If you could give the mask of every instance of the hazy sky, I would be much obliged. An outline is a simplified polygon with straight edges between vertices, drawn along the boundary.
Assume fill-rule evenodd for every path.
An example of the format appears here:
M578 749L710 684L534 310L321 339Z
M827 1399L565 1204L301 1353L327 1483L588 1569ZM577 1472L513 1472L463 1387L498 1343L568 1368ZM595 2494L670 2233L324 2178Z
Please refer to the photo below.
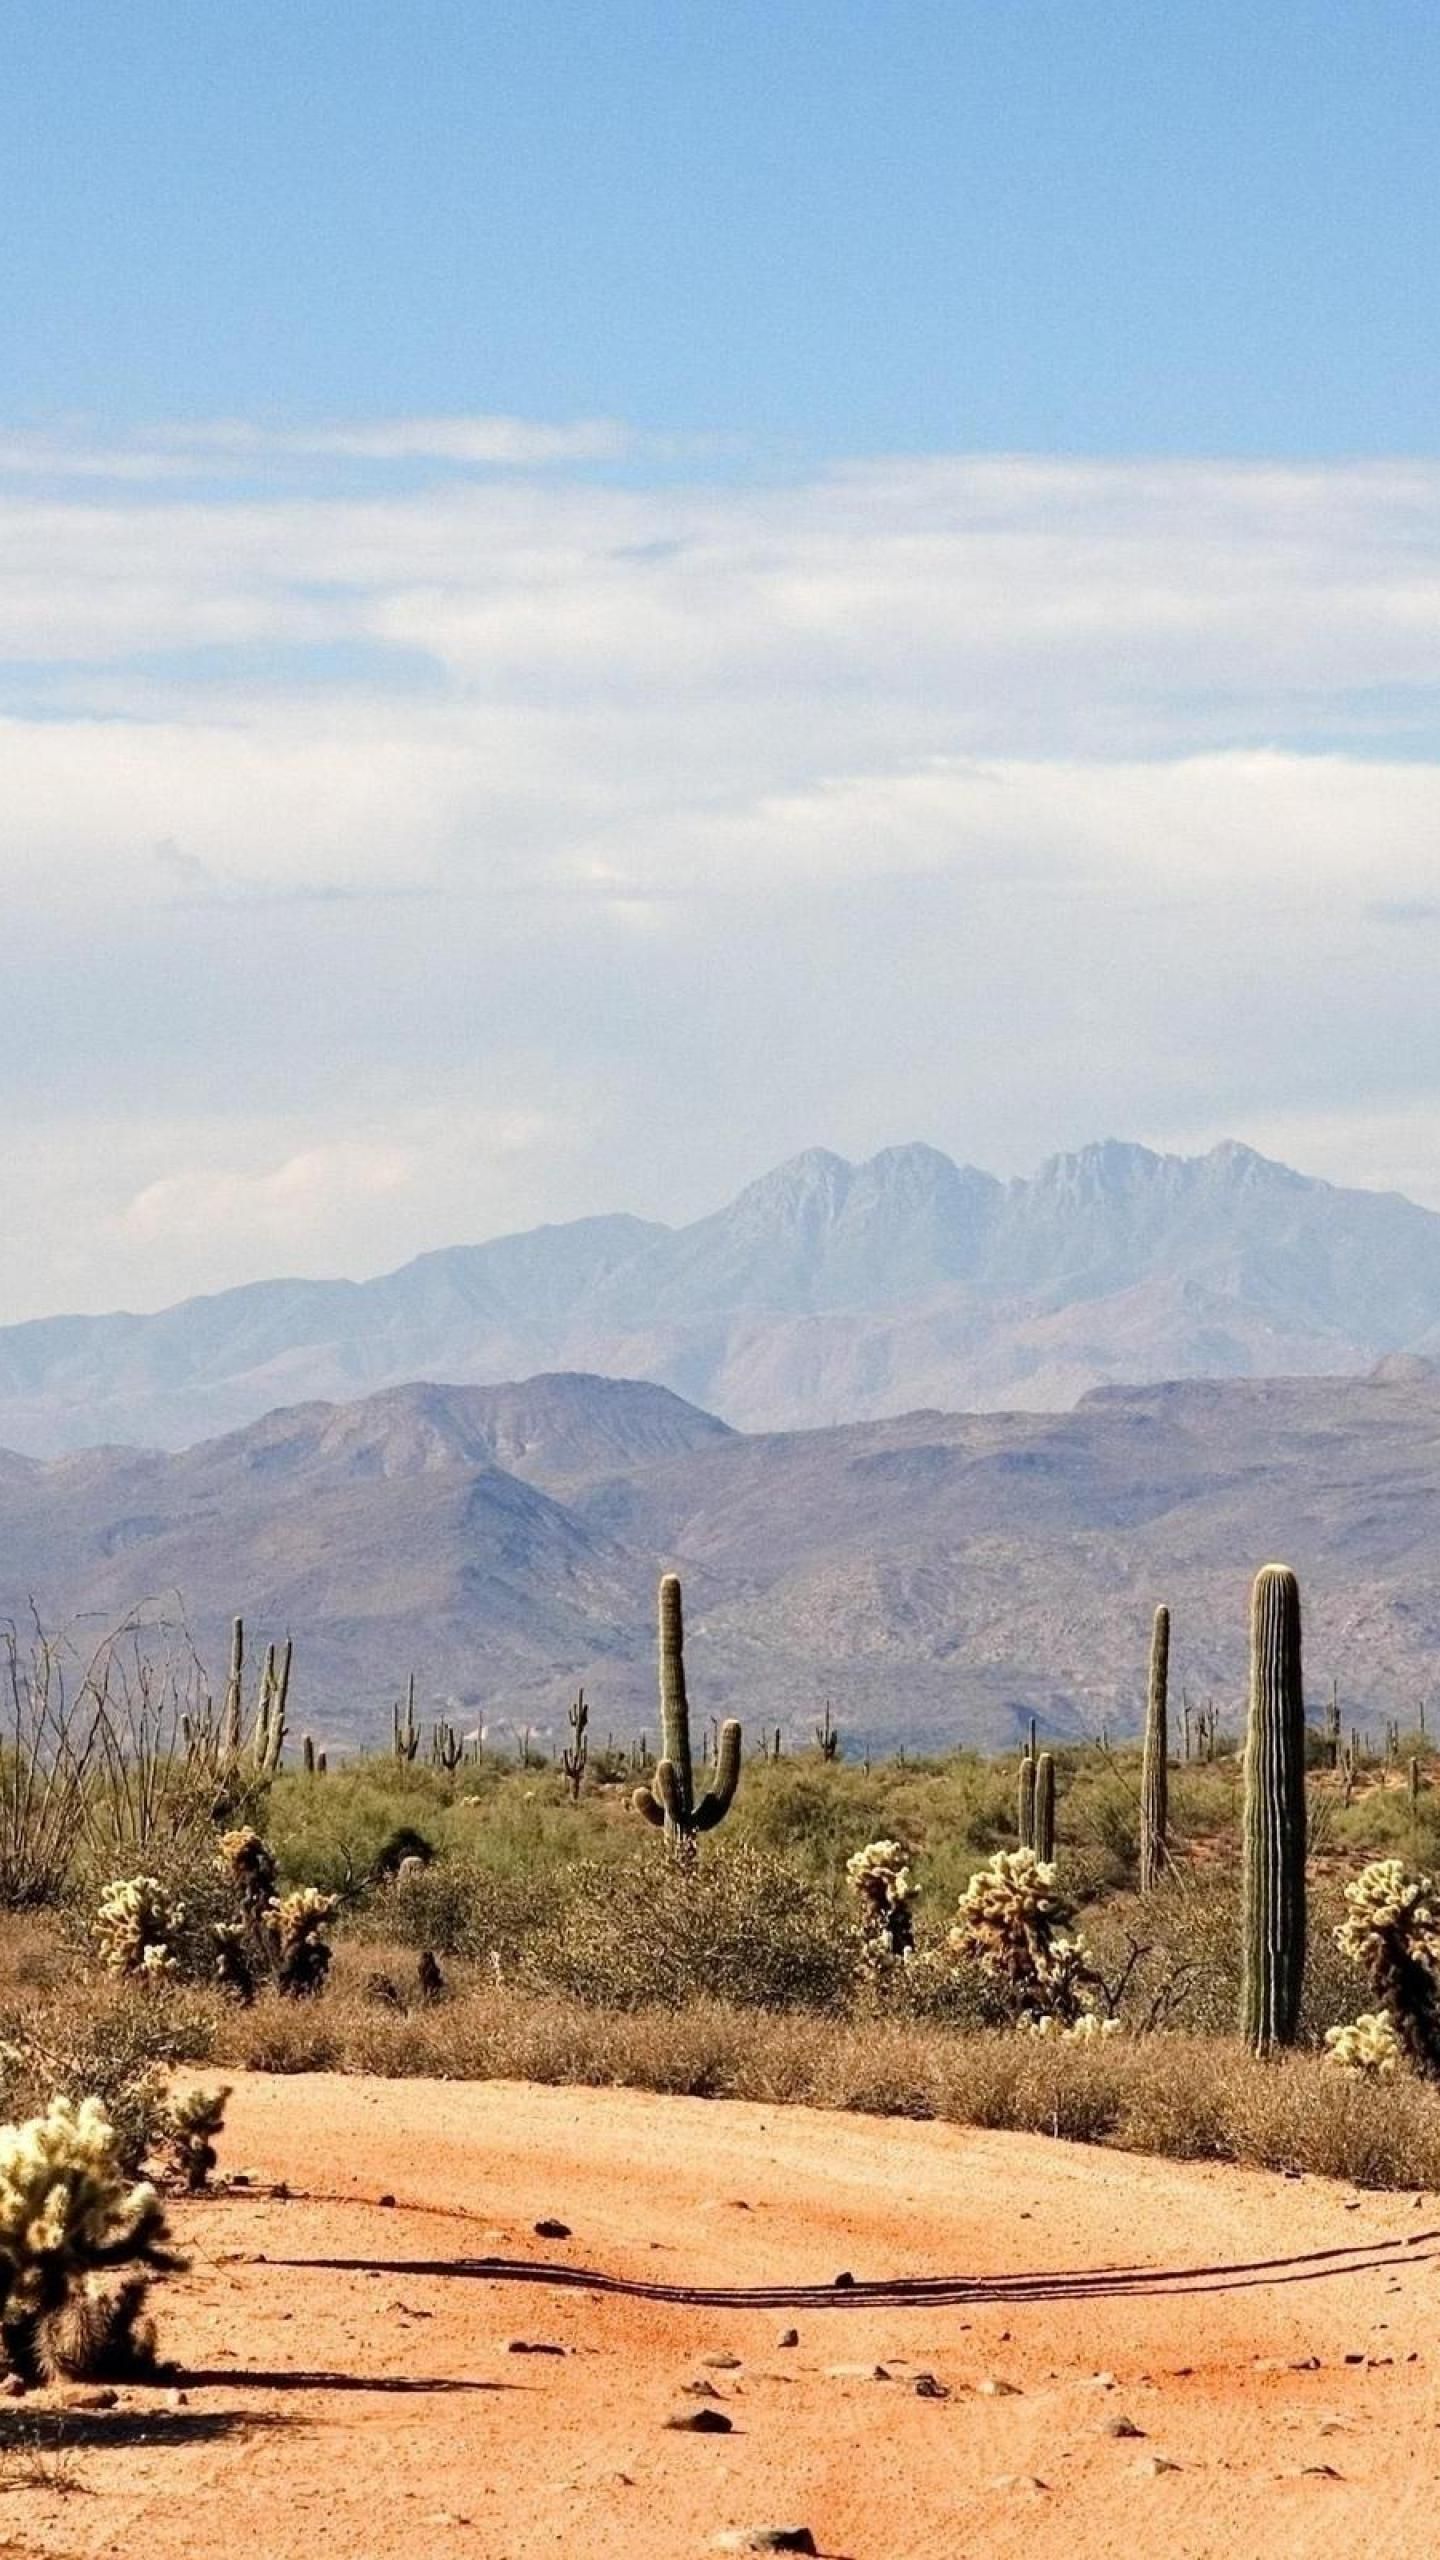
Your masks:
M854 1153L917 1136L1005 1172L1101 1134L1194 1148L1231 1133L1336 1179L1395 1184L1440 1205L1440 13L1416 5L964 0L307 0L7 0L0 105L0 1174L0 1317L164 1299L275 1271L376 1270L426 1246L606 1206L688 1217L806 1143Z

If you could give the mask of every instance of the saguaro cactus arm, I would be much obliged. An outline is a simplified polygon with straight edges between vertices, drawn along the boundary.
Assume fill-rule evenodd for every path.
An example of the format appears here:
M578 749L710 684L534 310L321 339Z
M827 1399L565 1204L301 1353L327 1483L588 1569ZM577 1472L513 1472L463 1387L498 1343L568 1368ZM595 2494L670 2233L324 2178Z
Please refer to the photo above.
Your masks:
M739 1781L742 1750L742 1728L736 1720L727 1720L721 1728L714 1783L694 1809L693 1828L697 1833L714 1827L730 1809Z

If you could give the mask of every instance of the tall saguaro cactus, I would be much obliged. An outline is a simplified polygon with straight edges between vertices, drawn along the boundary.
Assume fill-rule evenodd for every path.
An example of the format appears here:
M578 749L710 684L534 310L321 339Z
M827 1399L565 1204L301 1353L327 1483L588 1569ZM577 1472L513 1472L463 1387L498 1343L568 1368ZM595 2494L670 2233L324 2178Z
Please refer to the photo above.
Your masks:
M1056 1842L1055 1808L1056 1804L1055 1765L1053 1753L1042 1752L1034 1766L1033 1844L1038 1862L1049 1865L1054 1863Z
M1155 1611L1150 1658L1147 1709L1142 1762L1139 1855L1139 1885L1142 1895L1152 1892L1161 1879L1166 1865L1168 1821L1168 1672L1170 1637L1170 1613L1162 1603Z
M1033 1752L1027 1749L1019 1764L1017 1783L1017 1824L1018 1844L1021 1849L1035 1849L1036 1791L1037 1762Z
M729 1810L739 1781L742 1735L740 1723L728 1719L720 1730L714 1784L696 1801L684 1663L681 1585L677 1574L666 1573L659 1585L659 1674L662 1733L661 1750L652 1785L635 1791L631 1802L650 1824L664 1828L668 1844L679 1853L689 1853L697 1836L718 1824Z
M1242 1972L1241 2033L1258 2053L1294 2042L1298 2026L1306 1947L1306 1847L1305 1737L1299 1585L1291 1569L1269 1564L1256 1577L1252 1597L1250 1706L1244 1765Z

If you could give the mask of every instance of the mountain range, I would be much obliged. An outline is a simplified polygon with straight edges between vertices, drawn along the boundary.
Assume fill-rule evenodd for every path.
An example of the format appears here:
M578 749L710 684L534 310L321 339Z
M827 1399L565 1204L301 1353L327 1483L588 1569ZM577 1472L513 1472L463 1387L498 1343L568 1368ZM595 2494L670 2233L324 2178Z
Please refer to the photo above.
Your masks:
M208 1663L223 1664L229 1615L243 1609L254 1641L295 1631L294 1724L331 1748L384 1734L390 1700L414 1667L423 1707L472 1727L560 1729L576 1680L587 1683L596 1738L654 1733L653 1608L657 1572L673 1564L684 1574L694 1713L739 1713L753 1744L777 1725L802 1744L828 1694L847 1744L1009 1744L1031 1711L1052 1734L1134 1727L1141 1706L1151 1610L1163 1598L1173 1610L1172 1684L1236 1710L1244 1687L1249 1579L1277 1552L1301 1573L1312 1701L1337 1677L1347 1714L1412 1722L1440 1654L1440 1373L1422 1357L1391 1357L1367 1378L1203 1381L1095 1390L1067 1414L911 1414L801 1433L743 1434L653 1384L560 1374L497 1387L406 1385L346 1403L296 1406L179 1453L108 1447L48 1460L0 1452L0 1614L73 1628L80 1642L136 1607L147 1636L180 1610Z
M749 1432L807 1428L917 1408L1061 1410L1100 1384L1176 1378L1361 1374L1388 1352L1440 1346L1440 1217L1396 1195L1330 1186L1228 1142L1195 1159L1109 1141L1051 1160L1033 1178L1003 1182L920 1144L892 1148L859 1165L814 1149L760 1179L717 1213L676 1229L618 1214L431 1252L371 1281L266 1280L142 1315L56 1316L0 1328L0 1443L42 1457L116 1440L176 1449L247 1424L281 1404L353 1398L420 1378L486 1384L557 1369L656 1382Z

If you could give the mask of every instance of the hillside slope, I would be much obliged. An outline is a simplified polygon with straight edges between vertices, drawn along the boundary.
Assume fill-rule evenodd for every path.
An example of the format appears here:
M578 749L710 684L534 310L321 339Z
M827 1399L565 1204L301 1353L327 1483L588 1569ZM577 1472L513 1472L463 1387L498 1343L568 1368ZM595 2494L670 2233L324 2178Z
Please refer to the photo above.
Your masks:
M811 1433L743 1436L650 1385L560 1375L496 1389L412 1386L343 1406L300 1406L182 1454L101 1449L50 1462L0 1459L0 1612L98 1626L148 1598L153 1619L183 1611L207 1660L221 1661L229 1615L242 1608L257 1632L297 1634L296 1721L330 1743L379 1735L393 1695L413 1666L425 1707L492 1725L557 1727L576 1679L587 1682L597 1734L654 1731L653 1594L657 1571L676 1563L686 1576L696 1714L736 1711L754 1736L778 1723L802 1740L827 1693L850 1740L1006 1743L1032 1710L1055 1732L1133 1725L1140 1703L1150 1610L1162 1596L1175 1612L1174 1685L1237 1703L1244 1683L1247 1585L1257 1564L1280 1552L1303 1576L1312 1695L1338 1676L1348 1706L1370 1718L1414 1715L1440 1652L1440 1379L1424 1361L1397 1361L1369 1380L1195 1383L1098 1392L1069 1415L918 1414Z

